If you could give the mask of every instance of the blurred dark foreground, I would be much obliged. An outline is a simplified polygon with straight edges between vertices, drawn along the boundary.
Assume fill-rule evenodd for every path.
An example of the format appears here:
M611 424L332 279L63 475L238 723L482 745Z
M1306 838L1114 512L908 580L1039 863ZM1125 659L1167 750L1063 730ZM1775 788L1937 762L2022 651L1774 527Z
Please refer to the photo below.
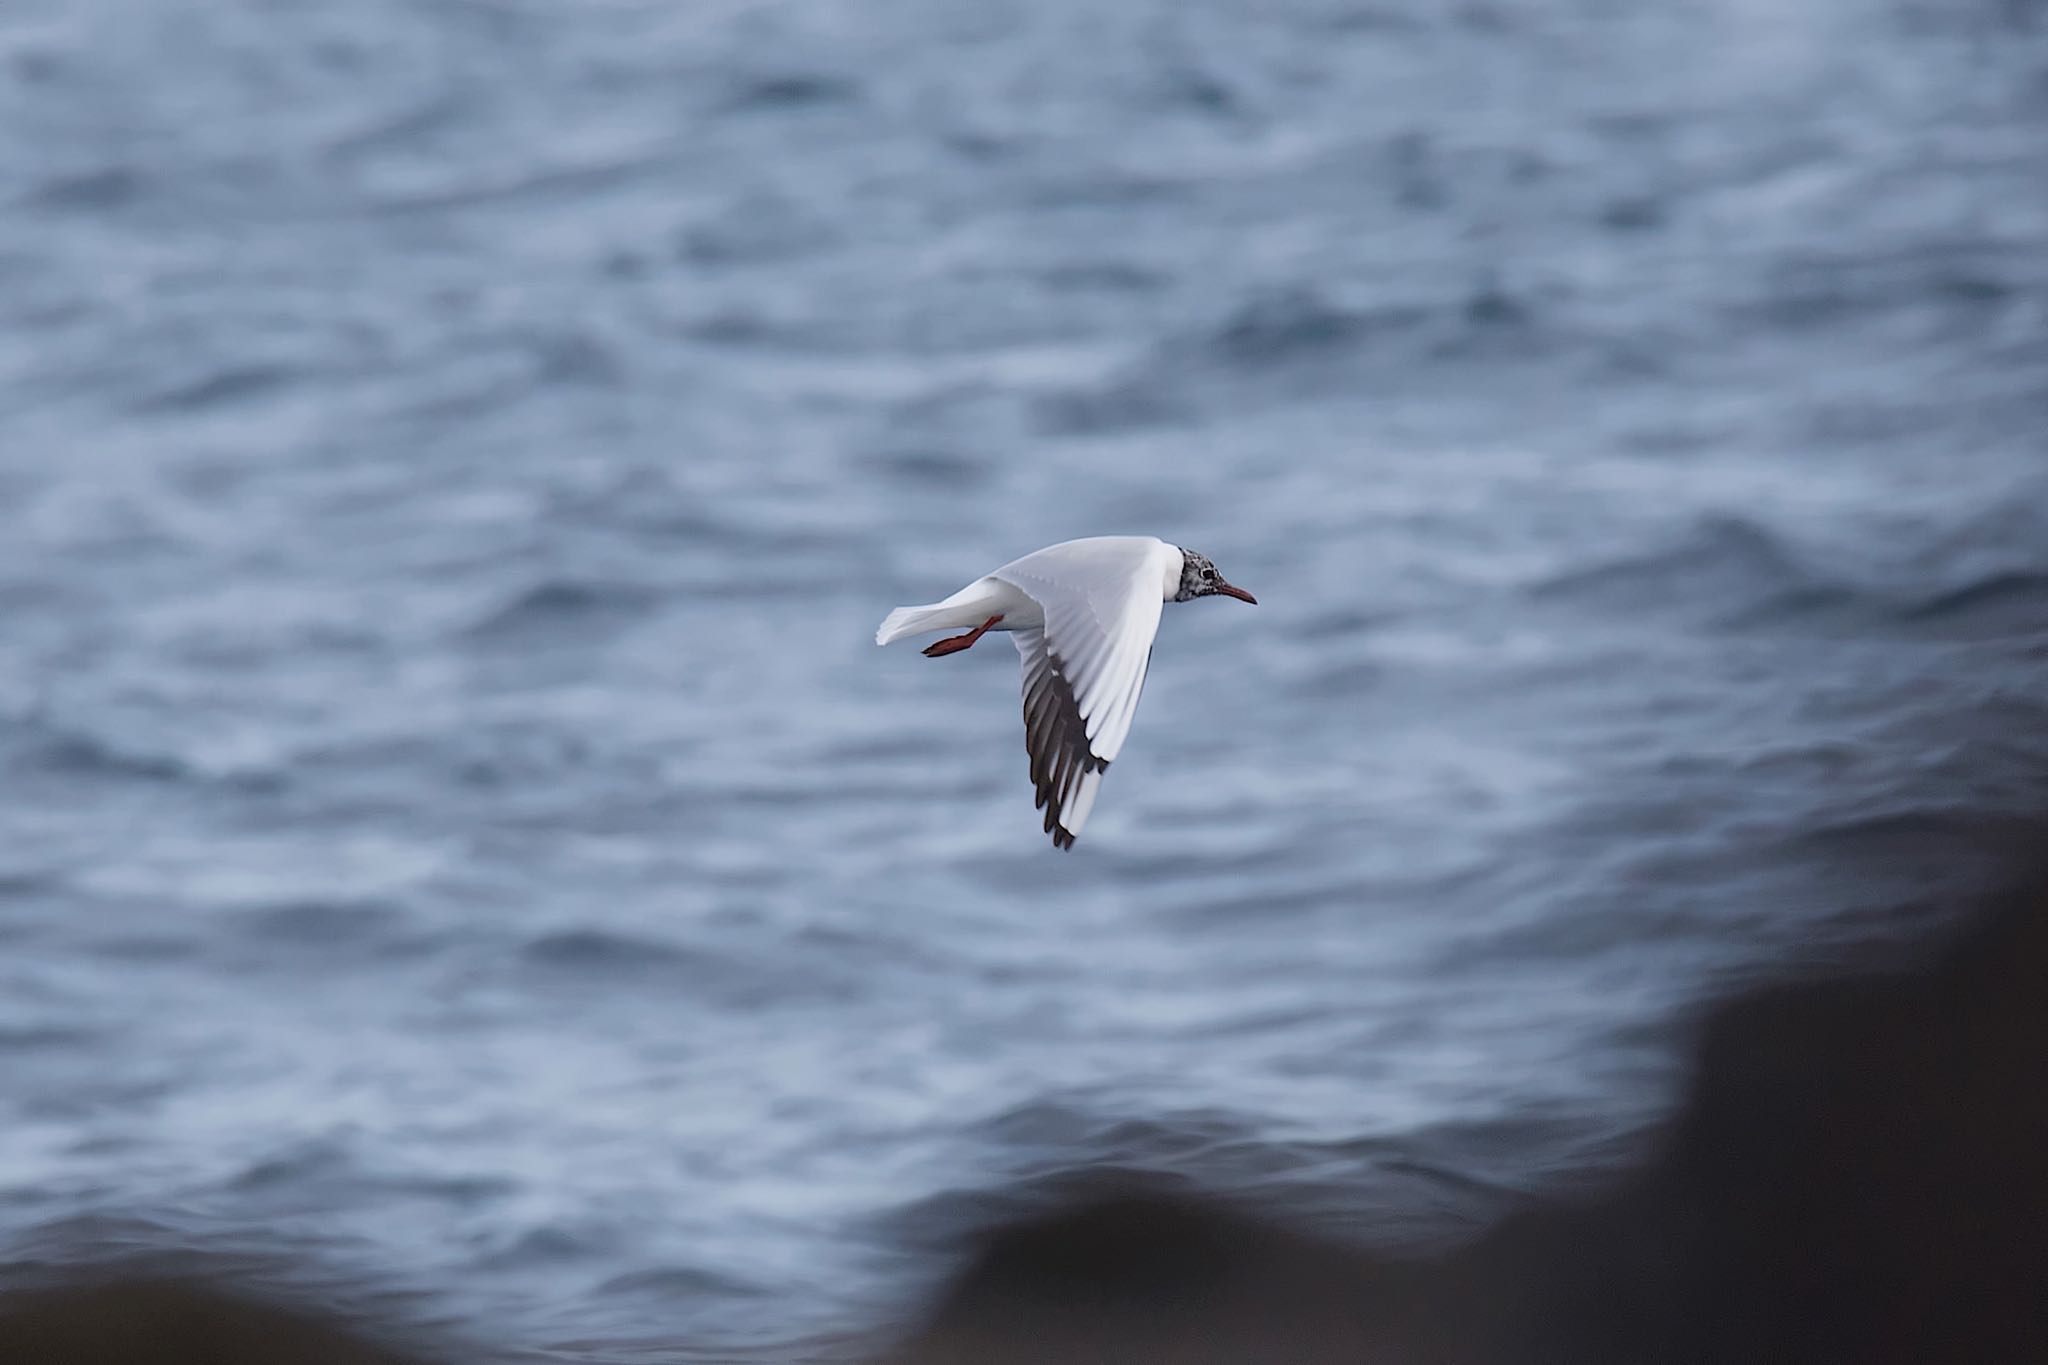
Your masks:
M900 1357L907 1362L1256 1361L1619 1362L1975 1362L2048 1360L2048 897L2048 880L2003 899L1922 968L1838 976L1760 990L1720 1007L1706 1030L1689 1093L1660 1160L1597 1201L1527 1210L1437 1263L1381 1261L1227 1209L1153 1196L1112 1197L996 1233Z
M2048 1360L2048 875L1979 909L1919 965L1846 973L1763 988L1719 1007L1705 1029L1691 1085L1657 1161L1595 1200L1530 1208L1437 1260L1390 1260L1308 1235L1238 1207L1139 1188L1107 1188L993 1231L886 1358L896 1365L1026 1362L1576 1362L1980 1362ZM199 1285L131 1278L21 1292L0 1302L0 1361L94 1365L363 1365L468 1358L443 1344L398 1350L341 1322Z

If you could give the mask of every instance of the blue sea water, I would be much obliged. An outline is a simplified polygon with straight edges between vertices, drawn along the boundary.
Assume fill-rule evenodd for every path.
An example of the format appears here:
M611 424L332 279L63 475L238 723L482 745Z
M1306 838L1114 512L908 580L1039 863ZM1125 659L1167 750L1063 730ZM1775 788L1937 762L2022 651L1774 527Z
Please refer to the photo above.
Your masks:
M1781 963L1938 923L1949 831L2038 812L2048 772L2048 17L2029 3L1192 2L543 4L538 0L12 0L0 13L0 1248L19 1271L199 1246L224 1266L443 1325L496 1351L575 1361L823 1353L927 1284L960 1231L1076 1167L1137 1167L1241 1195L1382 1245L1452 1238L1533 1191L1600 1178L1658 1121L1696 1002ZM1044 543L1094 533L1151 533L1204 551L1263 603L1169 607L1137 724L1076 852L1053 852L1029 803L1012 651L1000 640L941 663L870 644L875 622Z

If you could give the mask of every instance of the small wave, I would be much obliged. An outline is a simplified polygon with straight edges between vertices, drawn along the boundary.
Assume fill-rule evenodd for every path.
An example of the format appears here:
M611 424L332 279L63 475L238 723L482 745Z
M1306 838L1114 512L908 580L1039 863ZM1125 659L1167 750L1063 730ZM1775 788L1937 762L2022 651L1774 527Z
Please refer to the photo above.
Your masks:
M864 458L862 463L878 475L918 487L970 488L986 483L989 473L988 462L957 453L930 449L914 449L878 453Z
M620 1275L599 1284L596 1292L602 1295L650 1296L667 1299L761 1297L770 1292L762 1286L703 1267L675 1267L671 1266L640 1270Z
M556 580L534 585L469 627L465 633L472 640L485 643L528 642L535 637L570 633L580 638L625 627L651 611L658 597L652 589L633 584Z
M1195 414L1169 396L1165 386L1142 374L1094 387L1058 391L1038 397L1032 404L1034 424L1048 435L1084 435L1111 434L1187 420Z
M0 755L9 753L10 773L35 773L51 777L155 783L196 783L241 790L274 790L285 782L282 774L261 768L222 761L203 751L189 757L156 750L90 732L51 728L32 720L12 728L0 721Z
M1601 212L1600 221L1603 226L1615 232L1633 233L1648 232L1665 227L1670 211L1662 199L1646 196L1633 196L1612 200Z
M687 334L695 340L720 347L776 349L798 352L812 352L832 346L831 335L812 321L775 318L743 308L720 310L687 326Z
M1421 306L1393 305L1360 310L1341 306L1310 285L1258 292L1209 326L1163 339L1144 358L1104 382L1043 393L1031 405L1037 426L1049 435L1095 435L1192 421L1213 404L1236 406L1258 397L1257 386L1270 385L1298 395L1301 385L1356 388L1361 354L1394 338L1406 338L1415 359L1470 347L1482 333L1519 336L1520 306L1475 295L1454 320Z
M850 983L857 974L843 965L839 957L793 961L787 955L770 963L722 951L644 935L589 927L562 928L533 937L518 947L519 962L549 985L568 991L643 988L731 1008L787 1007L799 1001L842 1000L856 987Z
M1055 209L1114 207L1151 204L1189 199L1194 191L1188 182L1161 176L1124 173L1071 173L1040 178L1026 193L1026 199L1033 207Z
M292 369L280 365L258 363L223 367L189 382L159 391L140 400L135 407L142 412L199 411L249 400L286 385L297 376Z
M31 206L66 212L111 212L125 208L142 198L149 183L142 172L131 166L115 165L90 171L61 175L44 182L29 193L27 203Z
M1048 289L1065 292L1114 293L1122 294L1157 293L1166 286L1166 277L1160 272L1130 262L1112 261L1078 261L1052 267L1040 272L1037 277Z
M862 95L860 84L848 78L820 72L787 72L756 77L740 84L724 102L723 108L730 112L804 108L857 103Z
M1208 72L1192 67L1180 67L1169 72L1156 84L1153 102L1162 107L1187 109L1218 117L1237 115L1242 112L1242 102L1233 87L1225 80Z
M998 1114L977 1127L979 1135L1007 1146L1041 1146L1060 1149L1085 1148L1104 1159L1124 1164L1137 1164L1176 1156L1247 1137L1255 1130L1245 1118L1220 1110L1184 1111L1159 1119L1101 1115L1063 1103L1041 1100Z
M240 1192L256 1192L327 1182L350 1171L352 1164L344 1149L331 1142L315 1141L298 1145L288 1150L258 1160L246 1166L228 1182L228 1188Z
M414 144L453 124L463 112L464 106L453 96L441 94L406 110L380 117L354 132L336 138L327 146L326 155L339 160L347 160L378 155Z
M96 940L92 947L95 955L108 961L128 963L171 963L191 960L201 955L201 943L193 937L171 933L144 933L116 934Z
M1478 328L1520 327L1532 321L1534 309L1528 300L1507 290L1498 280L1488 279L1466 298L1462 309L1464 320Z
M669 971L681 968L699 970L712 977L723 971L724 964L712 957L677 945L643 937L595 929L580 928L549 932L529 941L520 952L531 963L550 968L592 973Z
M979 129L957 129L943 135L943 144L947 149L966 160L979 163L988 163L1013 158L1018 150L1018 140Z
M688 261L707 266L729 266L785 262L829 247L839 236L830 223L790 199L757 195L743 198L682 232L677 244L678 254Z
M1832 621L1844 626L1869 625L1879 606L1871 595L1845 585L1815 582L1802 584L1764 594L1753 606L1725 615L1720 624L1739 629L1765 629L1777 626L1797 624L1808 628Z
M1769 601L1788 608L1813 593L1812 602L1832 601L1833 588L1804 569L1772 533L1753 521L1738 517L1710 518L1671 548L1620 558L1553 576L1528 589L1535 598L1609 608L1651 608L1681 609L1703 603L1715 609L1737 608L1752 611Z
M1404 610L1393 607L1339 607L1300 628L1302 638L1321 640L1338 640L1368 634L1401 621L1407 614Z
M2048 572L2008 571L1991 574L1917 602L1904 612L1908 620L1972 634L2032 634L2048 630Z
M626 374L619 352L586 331L564 329L526 337L525 344L535 363L534 379L539 383L604 388L618 387Z
M1891 253L1861 254L1849 259L1820 258L1782 262L1764 296L1741 305L1737 312L1789 331L1839 327L1870 315L1925 306L1968 315L2003 310L2026 292L2010 277L2027 267L2001 253L1952 243L1926 245Z
M104 1031L82 1027L44 1024L0 1025L0 1053L12 1053L71 1050L101 1043L105 1037Z
M1467 363L1476 355L1513 357L1537 354L1538 341L1559 341L1543 332L1537 301L1486 275L1461 294L1430 302L1390 302L1368 307L1346 306L1312 285L1298 284L1255 294L1205 331L1164 344L1152 364L1168 373L1179 373L1191 363L1217 366L1248 377L1301 373L1355 388L1360 360L1370 357L1385 363Z
M274 1198L288 1205L305 1200L322 1207L347 1199L353 1201L367 1195L395 1192L421 1196L452 1205L467 1206L497 1198L514 1191L512 1183L501 1178L378 1173L368 1169L346 1145L328 1138L316 1138L289 1146L250 1163L228 1181L228 1188L240 1194Z
M0 872L0 900L31 897L54 890L62 884L64 879L55 871L27 871Z
M1296 683L1290 690L1296 695L1332 698L1354 698L1373 691L1383 683L1386 671L1382 664L1371 659L1338 659L1319 667Z
M1879 810L1814 824L1788 837L1787 842L1794 847L1817 850L1839 861L1870 857L1878 866L1895 867L1910 861L1927 868L1947 867L1961 870L1966 880L1976 869L2026 865L2027 860L2038 857L2040 826L2035 819L1989 808L1961 805L1920 805L1891 810Z
M606 1247L598 1240L551 1224L528 1229L508 1244L491 1251L481 1258L480 1263L486 1269L503 1270L559 1265L600 1253Z
M42 735L30 743L20 761L22 766L57 775L172 783L190 780L195 775L190 765L170 755L130 750L101 737L84 733L62 732Z
M397 215L421 214L560 196L597 194L631 182L659 166L661 158L649 155L556 166L444 190L395 195L373 202L375 211Z
M1215 330L1206 345L1213 355L1230 364L1257 366L1286 362L1306 354L1348 346L1370 332L1377 323L1371 315L1338 307L1312 288L1297 287L1259 295L1239 307ZM1395 313L1389 321L1414 321L1413 317Z
M129 1255L144 1255L178 1246L186 1230L160 1218L102 1212L68 1214L28 1227L9 1239L10 1260L15 1266L42 1265L48 1266L89 1264Z
M393 928L403 920L403 913L397 907L377 901L335 901L313 900L274 905L239 913L236 918L243 933L267 941L321 947L367 944L388 941Z

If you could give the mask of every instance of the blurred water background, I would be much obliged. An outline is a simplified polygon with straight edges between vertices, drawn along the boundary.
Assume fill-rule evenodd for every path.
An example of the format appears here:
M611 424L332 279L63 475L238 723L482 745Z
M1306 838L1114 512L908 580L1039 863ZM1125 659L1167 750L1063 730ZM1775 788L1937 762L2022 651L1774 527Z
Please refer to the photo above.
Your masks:
M2032 3L1215 0L545 4L538 0L9 0L0 36L0 1244L22 1266L194 1242L551 1359L789 1354L902 1298L940 1245L1032 1181L1083 1165L1147 1169L1249 1197L1375 1243L1426 1243L1627 1158L1660 1114L1691 1004L1774 963L1924 926L1946 876L1940 832L2036 811L2048 789L2048 14ZM1197 547L1262 600L1169 610L1139 721L1076 853L1055 854L1030 810L1012 652L1003 642L939 664L870 644L875 621L1050 540L1130 531Z

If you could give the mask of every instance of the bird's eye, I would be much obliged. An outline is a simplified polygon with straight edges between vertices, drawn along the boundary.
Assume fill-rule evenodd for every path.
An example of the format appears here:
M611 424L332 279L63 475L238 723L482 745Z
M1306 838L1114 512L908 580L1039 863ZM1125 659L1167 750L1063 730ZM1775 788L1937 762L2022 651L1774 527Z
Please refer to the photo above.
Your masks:
M1212 567L1205 567L1201 572L1201 576L1204 581L1214 581L1217 577L1217 571Z

